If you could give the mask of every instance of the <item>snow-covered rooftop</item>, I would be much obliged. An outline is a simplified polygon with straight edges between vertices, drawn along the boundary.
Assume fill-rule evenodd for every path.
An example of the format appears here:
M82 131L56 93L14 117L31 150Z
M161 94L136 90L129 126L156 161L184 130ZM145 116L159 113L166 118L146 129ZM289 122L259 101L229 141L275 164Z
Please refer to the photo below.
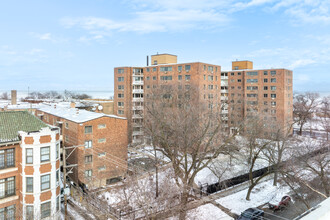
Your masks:
M126 118L113 115L110 115L101 113L97 113L85 110L78 109L76 108L64 107L52 105L50 106L42 106L37 109L46 113L72 121L77 123L81 123L99 118L103 117L107 117L121 119L126 119Z

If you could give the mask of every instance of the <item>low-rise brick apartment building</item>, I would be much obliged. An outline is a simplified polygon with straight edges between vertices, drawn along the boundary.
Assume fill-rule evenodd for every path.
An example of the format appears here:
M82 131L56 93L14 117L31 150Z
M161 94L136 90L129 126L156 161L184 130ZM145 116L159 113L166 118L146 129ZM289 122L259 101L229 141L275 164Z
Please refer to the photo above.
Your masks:
M292 71L284 69L253 70L253 63L249 61L238 61L232 63L232 71L221 72L221 66L198 62L177 64L177 56L169 54L158 54L151 56L151 66L141 67L114 67L114 111L116 115L127 117L128 121L128 129L129 141L132 143L141 143L143 139L142 123L145 98L153 91L151 90L168 83L176 84L180 88L188 87L192 84L197 85L200 91L200 98L207 100L213 100L220 98L223 103L222 112L224 127L228 127L229 132L236 128L237 121L242 121L244 118L249 116L249 112L256 111L260 113L267 113L269 118L278 122L283 129L292 122Z
M142 123L145 98L151 93L153 89L166 85L174 85L179 87L175 89L188 89L192 84L200 90L199 95L202 99L209 100L220 100L221 66L199 62L177 64L177 56L168 54L160 54L151 56L152 66L140 67L118 67L114 69L115 84L114 93L114 111L117 115L126 117L128 120L128 128L129 141L133 143L140 143L143 139Z
M63 146L67 147L74 146L79 146L76 148L71 148L66 151L66 155L70 155L67 160L68 165L78 164L73 168L72 173L68 175L72 180L79 184L84 184L89 188L99 187L111 183L126 174L127 168L127 122L126 118L83 110L72 107L61 107L54 105L42 107L36 110L36 114L43 122L61 127L61 138Z
M25 111L17 111L13 112L0 112L0 219L5 219L9 220L16 219L60 219L60 171L59 154L60 140L59 129L45 124L33 115Z

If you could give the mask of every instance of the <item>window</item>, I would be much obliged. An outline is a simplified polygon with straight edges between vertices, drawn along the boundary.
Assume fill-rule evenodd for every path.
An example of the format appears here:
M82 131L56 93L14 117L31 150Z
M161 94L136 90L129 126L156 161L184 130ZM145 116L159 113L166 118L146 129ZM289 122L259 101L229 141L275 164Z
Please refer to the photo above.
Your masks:
M258 86L247 86L247 90L258 90Z
M41 191L45 190L50 189L50 174L45 175L41 176Z
M264 71L264 75L268 75L268 72L266 71Z
M150 80L150 77L148 76L147 75L146 80Z
M247 79L247 83L257 83L258 81L258 79Z
M247 94L247 97L257 97L257 94Z
M59 195L56 199L56 209L57 213L60 209L59 206L60 208L60 198L59 200L60 196Z
M34 218L34 209L33 205L27 205L26 208L26 219L29 220L33 220Z
M57 185L59 185L60 175L59 170L57 170L56 173L56 181Z
M208 89L211 90L213 90L213 85L208 85Z
M273 108L271 111L272 114L275 114L276 112L275 108L274 110Z
M0 182L0 199L11 196L16 194L15 183L15 177L8 177L10 178L1 179Z
M182 70L182 66L178 66L178 71L181 72Z
M271 98L276 98L276 94L271 94Z
M124 98L124 94L120 93L118 93L118 98Z
M263 80L265 84L266 83L268 82L268 79L265 79Z
M26 151L26 163L28 164L32 164L33 162L33 148L27 148Z
M15 154L14 148L12 148L10 149L0 150L0 169L8 168L10 167L14 167L15 165Z
M168 67L160 67L160 71L163 72L172 71L172 67L170 66Z
M190 71L191 70L191 66L189 65L185 65L185 69L186 71Z
M92 132L92 126L85 126L85 134L91 134Z
M213 66L208 66L208 71L213 72Z
M276 102L274 101L272 102L271 103L272 106L276 106Z
M241 72L238 72L237 75L240 76L241 74Z
M247 72L246 75L249 76L257 76L258 74L258 72Z
M0 218L1 220L3 219L10 220L14 220L16 219L15 214L15 205L10 205L12 206L5 207L0 209Z
M58 142L56 145L56 159L60 159L59 158L60 144Z
M241 79L238 79L237 82L241 82Z
M118 82L123 82L124 81L124 77L118 77Z
M106 170L106 166L105 165L98 167L99 172L100 171L102 171Z
M256 101L247 101L247 104L252 105L257 105L259 103Z
M178 80L182 80L182 75L178 75Z
M232 71L231 76L234 76L234 72L233 73Z
M106 124L99 124L98 127L98 129L102 129L106 128Z
M151 70L148 68L146 68L146 71L149 72Z
M124 73L124 69L118 69L118 71L117 71L119 74Z
M43 218L50 217L51 213L51 202L47 202L42 204L41 205L41 219Z
M156 80L156 76L153 76L153 80Z
M264 86L264 90L268 90L268 86Z
M153 72L156 72L157 70L157 68L155 66L153 69Z
M160 79L163 80L167 81L168 80L172 80L172 76L161 76Z
M271 82L274 83L276 83L276 78L271 78Z
M208 76L208 81L213 81L213 76Z
M190 89L190 85L185 85L185 89L187 90Z
M268 94L264 94L264 98L267 98L268 96Z
M185 75L185 80L187 80L187 81L191 79L191 75Z
M124 111L122 110L118 110L118 115L124 115Z
M26 177L26 192L31 193L33 193L33 177Z
M89 156L85 156L85 163L91 163L92 161L92 155L87 155Z
M268 102L266 101L264 101L264 105L268 105Z
M85 148L92 148L92 140L88 140L86 141L85 142Z
M91 177L92 175L92 170L86 170L85 173L85 177Z
M272 76L276 75L276 71L270 71L270 73Z
M98 143L105 143L106 142L106 138L100 138L102 139L98 139Z
M271 86L271 90L274 90L272 91L276 90L276 86Z
M41 162L45 162L50 161L50 147L48 146L49 147L44 147L40 148L41 156Z
M118 107L124 107L124 102L118 102Z
M98 153L98 156L101 157L106 155L106 152L101 152L103 153Z

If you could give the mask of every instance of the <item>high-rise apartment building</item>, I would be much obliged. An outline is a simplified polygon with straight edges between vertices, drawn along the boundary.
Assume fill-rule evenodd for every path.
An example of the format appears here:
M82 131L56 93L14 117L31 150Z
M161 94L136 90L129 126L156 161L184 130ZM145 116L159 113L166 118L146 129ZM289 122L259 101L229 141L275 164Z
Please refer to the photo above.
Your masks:
M130 142L135 143L140 143L143 139L142 123L145 98L150 95L152 90L160 86L168 84L177 85L179 89L184 89L193 84L199 88L200 99L215 100L220 99L223 103L221 112L224 125L230 131L236 128L236 121L242 121L245 117L249 117L250 112L262 113L271 120L277 121L284 129L292 120L292 71L284 69L276 69L254 70L252 61L236 61L232 62L232 71L221 72L221 66L217 65L198 62L177 64L177 56L168 54L159 54L151 56L151 66L141 67L120 67L114 68L114 80L115 84L114 93L114 113L120 116L125 116L128 120L128 133Z
M221 92L222 100L227 100L228 105L224 109L223 113L225 118L229 120L225 120L231 130L235 129L235 125L240 121L245 118L256 114L262 117L266 121L272 121L284 131L289 128L292 123L293 117L292 71L285 69L268 69L254 70L252 61L234 61L232 64L232 71L225 71L221 73Z
M143 67L118 67L114 69L115 84L114 111L118 116L122 116L128 118L128 131L130 142L135 143L140 143L143 139L142 123L145 97L149 96L153 88L154 89L169 84L177 86L179 87L176 89L187 89L192 85L198 87L200 92L200 98L208 100L213 100L220 98L220 82L221 66L198 62L177 64L177 56L168 54L159 54L151 56L152 63L154 65Z

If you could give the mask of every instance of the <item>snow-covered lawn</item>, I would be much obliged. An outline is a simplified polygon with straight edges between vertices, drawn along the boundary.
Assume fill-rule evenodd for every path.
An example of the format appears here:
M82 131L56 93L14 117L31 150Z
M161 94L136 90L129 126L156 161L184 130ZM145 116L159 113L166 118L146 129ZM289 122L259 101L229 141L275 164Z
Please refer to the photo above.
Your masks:
M245 199L248 189L243 190L225 197L216 200L216 202L229 209L234 213L239 214L245 210L251 207L257 207L266 203L269 202L273 204L277 204L281 199L282 197L286 195L290 192L290 188L286 186L273 186L273 179L260 183L253 189L250 198L250 202Z
M233 220L233 218L229 216L220 209L214 205L212 204L204 204L206 205L199 206L199 207L195 209L189 210L187 214L186 219L193 220ZM176 217L172 217L167 219L168 220L176 220L178 219L177 215Z

